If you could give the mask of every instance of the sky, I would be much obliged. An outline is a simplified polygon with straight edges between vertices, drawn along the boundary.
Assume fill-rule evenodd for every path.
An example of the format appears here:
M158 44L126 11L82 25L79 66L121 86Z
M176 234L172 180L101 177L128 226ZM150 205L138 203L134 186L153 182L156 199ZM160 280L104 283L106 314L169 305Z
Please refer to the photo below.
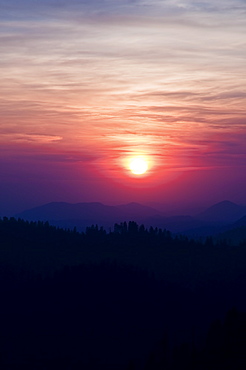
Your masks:
M0 215L11 215L22 210L53 201L80 202L101 202L107 204L119 204L131 202L190 205L207 205L227 199L239 203L246 203L246 0L189 1L163 0L0 0ZM134 175L129 168L130 160L139 156L147 160L148 170L144 175Z

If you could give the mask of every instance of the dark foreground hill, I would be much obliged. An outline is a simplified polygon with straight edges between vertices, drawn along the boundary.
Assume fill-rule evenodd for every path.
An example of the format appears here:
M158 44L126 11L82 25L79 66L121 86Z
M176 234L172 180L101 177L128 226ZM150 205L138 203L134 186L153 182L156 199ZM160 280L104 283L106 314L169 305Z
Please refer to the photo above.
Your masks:
M233 307L246 312L245 283L246 244L230 247L226 243L214 244L210 238L204 243L196 242L184 237L173 237L169 231L140 227L134 222L115 225L114 231L109 233L95 227L88 228L85 233L57 229L41 222L36 223L6 218L0 221L0 292L1 296L0 315L0 369L79 369L90 370L123 369L150 370L165 369L171 370L186 369L203 370L223 368L230 370L242 370L243 360L238 365L238 358L243 356L246 340L245 315L234 310L229 313L223 321L227 311ZM223 320L213 325L207 335L210 324L215 319Z

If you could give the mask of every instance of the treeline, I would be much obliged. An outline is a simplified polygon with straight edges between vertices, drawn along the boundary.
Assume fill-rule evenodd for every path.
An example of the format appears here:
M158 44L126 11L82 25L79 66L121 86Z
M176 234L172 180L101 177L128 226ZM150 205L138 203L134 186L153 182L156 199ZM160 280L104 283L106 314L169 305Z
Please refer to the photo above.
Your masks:
M208 238L205 242L194 240L182 235L172 235L169 231L155 228L147 228L134 222L115 224L114 229L109 231L95 225L87 228L85 232L77 232L75 228L71 230L66 230L52 226L47 222L30 222L13 218L2 218L0 222L0 263L20 269L31 270L36 273L40 273L44 275L51 274L65 266L72 266L80 264L98 264L106 261L111 263L115 261L120 264L131 265L154 274L157 278L193 289L212 281L219 283L239 281L239 285L246 280L245 264L246 260L246 243L244 242L236 246L232 246L223 241L215 242L212 238Z
M146 229L144 225L139 225L133 221L115 224L113 230L107 231L102 227L98 227L98 225L94 225L87 227L85 232L77 232L76 228L72 229L64 229L52 226L48 222L38 221L26 221L22 219L9 218L5 217L0 220L0 235L2 244L7 244L11 238L11 243L15 241L20 245L24 243L30 244L33 242L40 244L47 242L55 247L64 245L67 246L71 245L75 246L79 244L81 245L95 243L102 244L106 243L108 244L121 243L155 246L175 245L178 246L199 246L204 245L208 246L217 245L226 245L226 241L214 242L212 237L208 237L205 241L197 241L182 235L172 235L170 231L164 229L151 227Z

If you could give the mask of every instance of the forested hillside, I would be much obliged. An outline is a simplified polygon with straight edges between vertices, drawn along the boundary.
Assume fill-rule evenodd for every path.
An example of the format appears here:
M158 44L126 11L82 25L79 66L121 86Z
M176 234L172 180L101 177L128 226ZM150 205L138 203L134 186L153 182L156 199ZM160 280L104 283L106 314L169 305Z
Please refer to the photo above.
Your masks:
M84 234L50 227L48 223L34 222L3 218L0 222L0 292L1 296L0 317L1 334L0 341L0 364L3 369L108 369L174 369L197 369L206 370L222 368L234 370L246 368L242 355L246 349L245 313L246 309L245 289L246 279L245 264L246 260L245 243L232 248L224 243L214 244L211 238L204 243L192 241L185 237L173 237L168 231L138 226L135 222L116 224L114 230L108 233L96 226L88 228Z
M72 266L84 263L118 262L128 265L132 265L155 274L159 278L178 283L182 282L190 287L194 287L202 281L215 280L224 282L234 280L238 277L244 275L246 255L245 250L246 240L236 245L227 244L223 239L216 241L209 237L204 241L195 241L184 236L174 236L168 231L151 227L147 229L143 225L139 226L134 222L116 224L111 232L107 232L102 228L95 226L88 227L85 233L80 233L75 230L68 230L60 229L50 225L46 222L30 222L12 218L2 218L0 222L0 231L1 241L0 258L1 262L22 269L26 269L46 275L68 265Z

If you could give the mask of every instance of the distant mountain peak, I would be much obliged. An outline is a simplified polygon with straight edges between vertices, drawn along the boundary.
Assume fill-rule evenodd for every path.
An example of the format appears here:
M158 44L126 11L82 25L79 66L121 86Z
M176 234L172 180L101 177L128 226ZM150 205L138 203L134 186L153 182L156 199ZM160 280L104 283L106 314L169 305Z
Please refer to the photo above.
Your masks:
M212 207L227 206L231 206L235 207L233 206L239 207L237 206L242 207L237 204L231 201L227 200L222 200L224 201L221 201L213 205Z
M237 221L239 218L243 217L246 213L246 207L239 205L228 200L225 200L220 202L213 205L197 216L200 219L209 222L228 223Z
M215 205L218 204L237 204L227 199L224 200L216 203Z
M72 203L60 202L52 202L47 204L27 210L16 215L16 217L20 217L24 219L37 221L37 220L54 222L52 221L73 220L79 220L89 225L93 223L104 224L104 223L113 225L115 222L128 221L133 220L140 221L144 218L158 214L159 212L152 208L134 202L119 206L113 206L105 205L99 202Z

